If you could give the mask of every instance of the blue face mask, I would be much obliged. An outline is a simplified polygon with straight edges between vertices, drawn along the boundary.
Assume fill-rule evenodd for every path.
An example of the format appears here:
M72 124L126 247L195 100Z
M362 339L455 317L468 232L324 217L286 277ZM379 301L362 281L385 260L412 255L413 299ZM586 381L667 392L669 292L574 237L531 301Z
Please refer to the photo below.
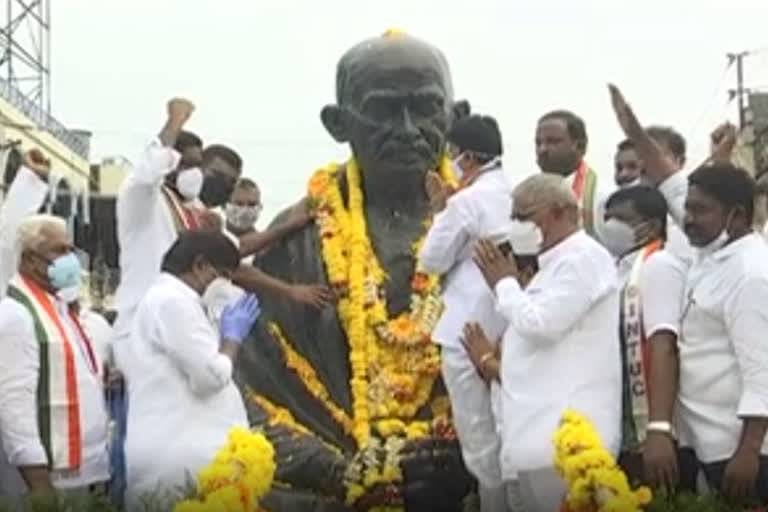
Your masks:
M57 290L79 287L81 280L82 269L78 257L72 252L67 254L60 256L51 262L47 271L51 286Z

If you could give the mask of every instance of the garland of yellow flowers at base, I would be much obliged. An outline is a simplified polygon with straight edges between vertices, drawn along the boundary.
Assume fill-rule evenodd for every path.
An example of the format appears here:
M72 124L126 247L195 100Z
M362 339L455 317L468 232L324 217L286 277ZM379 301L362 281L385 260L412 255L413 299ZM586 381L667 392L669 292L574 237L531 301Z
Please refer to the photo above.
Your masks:
M210 465L200 470L197 476L198 499L185 500L174 505L173 512L209 512L213 511L240 512L251 512L263 510L259 508L258 502L271 488L276 468L273 447L263 434L240 427L236 427L230 430L226 445L218 452Z
M651 491L645 486L632 490L624 473L617 465L611 454L606 450L593 426L586 417L572 410L568 410L563 413L560 426L553 438L555 447L555 467L567 483L568 493L561 512L640 512L652 499Z

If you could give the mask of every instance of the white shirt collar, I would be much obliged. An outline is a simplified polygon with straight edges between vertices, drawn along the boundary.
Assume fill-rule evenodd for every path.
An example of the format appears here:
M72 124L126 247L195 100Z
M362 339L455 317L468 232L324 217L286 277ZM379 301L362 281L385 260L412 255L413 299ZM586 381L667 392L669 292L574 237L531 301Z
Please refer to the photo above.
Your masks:
M570 247L574 246L584 234L583 230L579 230L562 240L554 246L539 254L538 259L539 265L542 270L545 267L552 264L561 257L564 253L568 252Z

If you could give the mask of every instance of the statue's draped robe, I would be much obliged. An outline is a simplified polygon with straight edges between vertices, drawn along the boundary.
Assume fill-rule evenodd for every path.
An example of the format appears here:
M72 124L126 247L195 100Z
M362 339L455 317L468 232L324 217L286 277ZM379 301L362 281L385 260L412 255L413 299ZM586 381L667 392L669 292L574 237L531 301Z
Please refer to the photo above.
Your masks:
M267 328L268 322L277 322L293 348L310 363L334 402L351 417L350 367L346 337L333 307L318 311L308 306L262 296L263 315L240 353L235 375L244 393L252 425L263 428L275 446L278 468L275 476L276 484L263 504L268 510L297 512L308 511L328 512L353 510L343 504L344 488L341 480L347 463L357 450L355 443L331 417L324 406L307 391L306 387L287 365L282 349ZM432 446L443 454L439 456L426 455L403 463L405 481L409 488L405 493L407 509L412 511L431 510L460 511L459 501L469 492L470 481L463 466L457 443ZM323 261L317 227L311 224L271 247L260 255L255 263L270 275L294 283L328 283ZM391 264L387 269L391 278L388 284L390 314L406 309L408 302L410 277L413 267L410 251L410 237L401 237L383 250L391 255L393 248L403 254L388 258ZM289 410L296 422L308 428L314 435L299 434L279 424L268 425L265 411L247 397L250 391L258 393L274 404ZM384 226L384 240L371 239L377 250L396 226ZM417 416L428 419L431 414L428 402ZM437 381L433 394L444 394L443 384ZM330 449L329 444L340 448L340 453ZM420 445L417 454L426 454ZM274 222L281 222L284 212Z

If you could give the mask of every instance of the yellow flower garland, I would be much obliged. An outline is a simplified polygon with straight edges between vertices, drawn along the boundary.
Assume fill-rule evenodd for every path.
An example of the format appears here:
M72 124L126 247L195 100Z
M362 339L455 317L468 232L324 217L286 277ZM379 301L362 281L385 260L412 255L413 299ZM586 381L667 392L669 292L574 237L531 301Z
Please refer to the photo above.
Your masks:
M325 387L313 368L299 353L295 351L287 340L279 327L276 323L270 322L268 327L273 336L277 339L281 346L286 360L286 366L296 373L310 393L322 404L332 417L342 428L344 432L351 435L354 429L354 424L351 418L339 407L334 403Z
M272 445L263 434L250 431L244 428L236 427L229 432L227 444L220 450L211 464L197 474L198 499L185 500L175 505L174 512L247 512L258 511L258 501L270 490L275 472L274 449Z
M386 300L381 297L386 276L376 257L367 234L360 170L353 158L345 166L349 205L344 204L337 182L338 164L332 164L316 172L309 182L309 195L315 206L315 213L321 239L322 252L329 280L339 293L338 313L349 342L353 417L354 421L353 436L362 449L370 438L371 419L410 418L425 404L431 394L435 377L439 374L439 351L431 342L430 334L442 310L438 276L430 275L417 265L411 284L412 292L410 309L393 319L388 318ZM451 186L456 186L448 159L441 161L440 174ZM422 239L413 243L413 250L418 252Z
M563 414L560 426L554 436L555 452L555 466L565 480L568 487L568 493L564 510L571 512L640 512L646 504L650 503L652 496L649 488L643 487L636 490L632 490L623 471L618 467L611 454L604 448L598 435L589 420L584 416L569 409Z

